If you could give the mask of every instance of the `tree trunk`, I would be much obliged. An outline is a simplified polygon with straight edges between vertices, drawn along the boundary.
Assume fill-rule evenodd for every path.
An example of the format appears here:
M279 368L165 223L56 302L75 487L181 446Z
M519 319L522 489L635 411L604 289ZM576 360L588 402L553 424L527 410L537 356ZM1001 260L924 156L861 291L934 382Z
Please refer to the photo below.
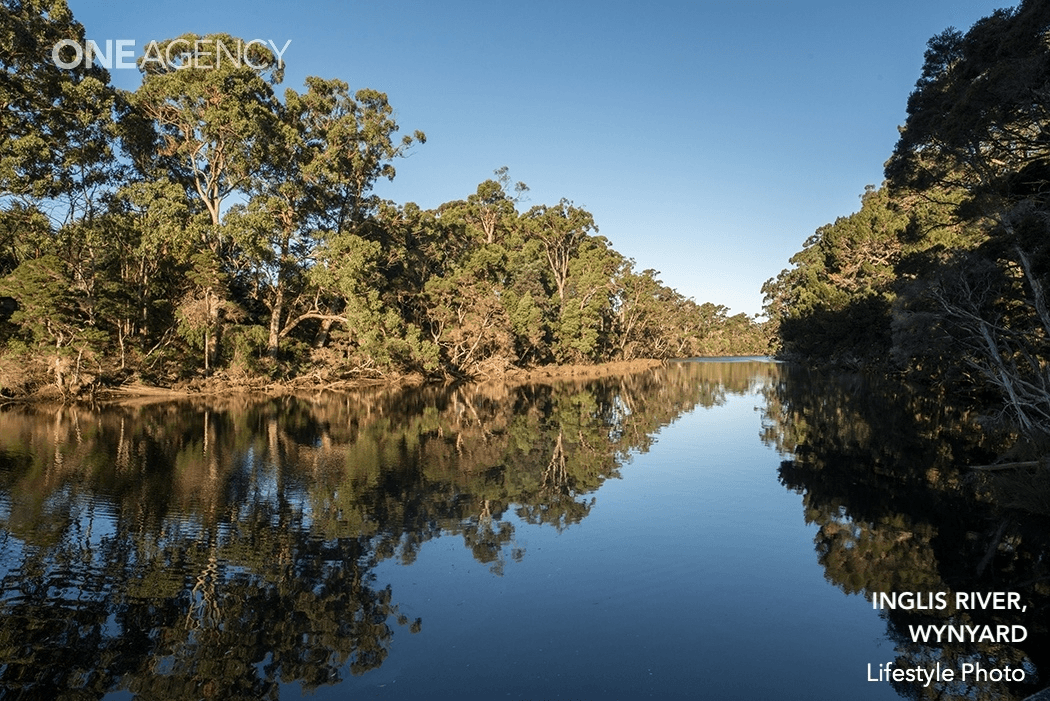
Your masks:
M327 344L331 328L334 322L332 319L326 319L322 321L313 341L313 348L322 348Z
M284 297L284 291L282 282L279 277L273 305L272 306L267 349L267 353L272 359L277 356L281 327L281 318L283 313Z

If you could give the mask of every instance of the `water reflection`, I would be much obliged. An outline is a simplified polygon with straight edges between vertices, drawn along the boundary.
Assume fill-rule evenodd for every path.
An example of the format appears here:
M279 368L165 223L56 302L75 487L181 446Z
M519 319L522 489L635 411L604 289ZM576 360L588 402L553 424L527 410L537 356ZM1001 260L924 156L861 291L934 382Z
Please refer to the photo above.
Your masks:
M412 562L423 543L440 535L458 535L476 560L497 573L525 555L509 517L564 530L586 518L595 503L595 492L635 454L649 449L659 429L697 406L717 406L729 392L745 392L776 370L768 363L674 364L636 375L577 384L433 388L275 399L244 397L91 410L80 408L5 408L0 420L0 690L18 698L100 698L113 689L125 689L144 699L278 698L281 683L297 682L307 690L377 668L390 653L395 635L419 631L425 623L399 613L394 591L377 585L373 569L384 559Z
M898 384L854 376L829 376L785 366L778 381L767 389L765 440L792 457L780 466L781 483L802 495L807 522L817 525L816 549L827 579L846 592L871 598L875 592L963 592L1018 591L1028 612L1012 610L892 610L883 614L896 649L896 668L944 666L958 671L966 663L987 669L1024 668L1025 684L973 679L925 683L893 683L900 695L917 699L1022 699L1045 685L1050 656L1046 623L1050 594L1050 533L1045 512L1033 513L997 496L996 474L971 471L964 466L989 461L996 447L979 444L973 418L959 412L938 397L912 392ZM1024 625L1028 638L1020 643L915 643L909 627L923 624Z
M0 412L0 697L82 699L124 689L142 699L279 698L282 684L317 690L360 674L370 679L390 671L406 640L426 650L429 608L421 621L377 575L383 562L413 563L426 543L440 536L494 574L519 572L543 557L534 532L571 535L602 519L594 511L626 464L652 447L662 428L698 407L751 406L732 396L764 398L762 440L788 457L779 468L780 483L801 495L805 521L815 527L816 558L829 581L846 593L870 597L877 592L1019 591L1029 610L893 611L882 613L897 667L1022 665L1032 683L1050 667L1046 625L1050 592L1048 515L1006 488L997 473L975 473L960 466L988 461L999 447L979 445L969 418L936 398L854 376L830 377L764 361L674 364L632 376L554 385L490 385L280 398L247 397L108 408L6 408ZM616 573L638 584L629 594L651 601L663 592L690 592L666 603L694 648L707 627L758 631L753 639L719 638L701 655L739 657L741 666L703 680L728 683L761 660L773 670L777 661L746 652L774 639L819 652L828 624L803 610L797 629L752 604L770 597L742 593L716 615L697 610L697 587L714 600L722 590L758 586L732 570L783 522L764 521L749 531L755 504L721 504L718 511L679 509L676 522L662 521L651 503L620 501L617 512L657 526L600 547L645 548L642 571ZM625 615L640 599L578 591L562 580L557 589L567 602L559 615L622 646L597 646L616 669L638 661L607 652L629 649L608 617ZM916 644L908 626L931 623L1025 625L1029 638L1018 643ZM900 695L920 699L1021 699L1039 687L1005 682L895 684ZM659 479L688 479L679 494L697 500L700 489L717 501L715 474L691 465L664 472ZM718 541L690 551L694 561L676 561L687 538ZM736 502L759 488L748 474L734 484ZM863 685L863 670L835 669L846 685ZM536 588L498 606L535 606ZM689 578L688 584L647 579L648 570ZM611 682L623 690L654 682L624 678ZM698 562L719 576L697 582ZM723 426L714 411L696 426ZM702 675L696 665L678 681L695 682ZM692 698L697 687L684 684L671 690ZM665 550L652 536L675 531Z

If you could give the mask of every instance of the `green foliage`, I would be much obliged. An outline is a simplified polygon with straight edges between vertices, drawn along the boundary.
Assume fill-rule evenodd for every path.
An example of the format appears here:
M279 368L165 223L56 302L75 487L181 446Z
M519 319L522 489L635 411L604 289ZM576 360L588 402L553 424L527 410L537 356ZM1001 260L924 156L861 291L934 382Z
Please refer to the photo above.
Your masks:
M225 344L230 350L230 366L250 375L260 375L267 369L262 361L266 357L267 341L267 332L264 327L257 325L236 324L229 327L225 335Z
M206 249L191 256L186 275L191 287L178 306L176 312L178 335L202 352L203 366L206 373L211 370L216 361L225 325L240 319L241 311L235 303L227 298L227 277L222 271L218 260L211 251Z
M66 264L54 256L50 255L26 261L0 282L0 293L13 298L19 307L9 318L11 322L20 328L23 338L31 343L61 348L74 342L82 333L83 308L84 298L74 289Z
M777 328L783 353L811 361L891 365L907 377L966 398L983 417L983 428L1023 439L1013 450L1043 452L1050 448L1050 356L1050 197L1047 193L1050 117L1044 97L1050 80L1050 46L1046 41L1050 6L1029 0L980 20L965 34L952 28L930 39L923 71L908 102L908 118L886 170L887 186L866 192L860 212L820 229L791 261L793 266L765 285L768 316Z
M907 216L890 202L886 188L876 189L869 187L862 199L861 211L820 228L806 243L805 248L791 259L793 267L765 285L767 315L778 324L783 353L836 362L866 360L880 357L889 351L890 306L894 297L895 267L901 256L902 244L900 238L906 228Z
M535 302L530 292L526 291L523 295L519 296L512 290L504 293L503 298L514 340L514 354L521 360L535 360L540 357L545 347L547 334L543 308Z
M449 369L456 374L472 374L487 361L510 363L513 359L513 345L510 320L501 297L498 280L504 257L498 246L487 246L480 249L442 277L433 277L426 283L427 324L435 343L440 347Z
M0 210L0 274L8 274L26 260L41 255L48 246L51 238L51 224L46 214L37 205L28 205L22 202L13 202L9 208Z
M55 358L71 351L120 377L170 382L225 370L289 379L304 374L331 381L416 372L429 376L493 376L516 366L765 350L756 321L713 314L661 284L652 270L638 277L598 231L591 213L567 200L518 212L529 188L500 167L465 198L428 210L382 201L372 192L377 180L395 178L394 163L427 138L420 130L402 136L386 94L372 89L351 90L343 80L307 77L303 91L274 92L284 73L270 49L225 34L185 35L150 45L139 64L143 84L132 94L119 93L94 64L59 70L44 49L65 38L83 44L84 32L61 0L4 0L0 34L9 50L1 56L0 95L4 140L0 146L0 275L4 275L0 342L9 354L52 348ZM219 43L251 52L248 61L220 59ZM193 53L197 44L216 52L201 66ZM54 362L47 374L62 383Z
M33 358L34 362L27 368L27 374L42 372L52 379L56 388L63 394L77 394L100 379L102 372L100 356L106 345L107 335L87 320L87 298L72 285L67 266L53 255L27 261L0 282L0 294L13 298L18 308L9 316L9 323L16 328L14 336L21 342L9 345L8 351L12 357Z
M110 86L108 72L85 60L73 68L60 68L52 59L52 49L62 40L84 45L84 28L74 20L64 0L4 0L0 6L0 103L5 107L0 112L0 207L6 210L10 197L64 202L65 211L56 218L63 224L81 216L91 216L92 193L112 176L112 114L119 100L116 91Z
M518 215L516 204L524 199L529 187L522 182L512 183L506 166L495 170L496 180L489 179L478 185L476 192L468 197L466 201L457 201L443 204L441 210L444 219L452 221L461 221L469 228L472 238L489 245L502 241L515 226ZM507 190L511 189L515 192L512 196Z
M923 74L908 104L908 120L886 171L898 191L953 187L964 195L955 210L955 216L980 233L969 246L950 248L930 260L921 282L913 286L908 346L902 352L928 373L978 397L990 416L986 425L1017 432L1040 451L1050 447L1050 312L1046 306L1050 277L1050 203L1046 191L1048 149L1045 137L1050 121L1044 96L1050 75L1050 50L1044 33L1050 17L1046 3L1022 2L1015 10L1000 10L975 24L965 35L949 31L931 40ZM948 356L965 370L960 374L949 371ZM926 345L914 342L923 332L933 341ZM947 342L955 350L950 356L943 351Z
M592 362L606 356L607 338L611 329L611 315L615 290L614 280L622 262L622 256L611 249L604 237L592 237L583 242L569 265L569 274L563 290L565 295L560 306L560 311L555 330L554 354L560 362Z

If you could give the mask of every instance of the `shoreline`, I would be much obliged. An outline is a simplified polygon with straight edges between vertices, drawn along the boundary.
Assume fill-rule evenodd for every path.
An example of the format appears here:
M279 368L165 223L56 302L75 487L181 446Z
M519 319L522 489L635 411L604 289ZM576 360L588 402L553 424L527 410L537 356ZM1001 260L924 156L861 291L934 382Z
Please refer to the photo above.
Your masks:
M428 379L417 373L380 378L373 378L328 382L302 377L287 381L275 381L249 377L231 378L222 376L193 380L181 386L164 387L135 383L101 388L90 394L64 398L51 386L31 394L0 399L0 408L16 404L37 406L90 404L101 405L129 405L213 398L234 395L246 395L276 397L333 392L351 392L369 389L404 389L414 387L466 384L479 385L503 384L513 386L580 382L620 375L632 375L673 362L696 360L706 360L731 362L757 358L751 355L660 359L639 359L583 365L577 364L539 366L532 368L512 368L497 374L481 375L468 379Z
M84 404L126 405L210 398L225 395L287 396L306 393L349 392L373 388L395 389L433 385L504 383L509 385L546 384L569 381L582 381L624 374L636 374L678 359L638 359L627 361L615 361L590 365L550 365L531 368L512 368L502 373L465 379L429 380L418 373L387 377L327 382L301 377L286 381L272 381L261 378L230 378L221 376L195 380L180 386L164 387L136 383L100 388L91 394L64 398L52 385L28 395L1 398L0 407L16 404L41 406L51 404L59 405Z

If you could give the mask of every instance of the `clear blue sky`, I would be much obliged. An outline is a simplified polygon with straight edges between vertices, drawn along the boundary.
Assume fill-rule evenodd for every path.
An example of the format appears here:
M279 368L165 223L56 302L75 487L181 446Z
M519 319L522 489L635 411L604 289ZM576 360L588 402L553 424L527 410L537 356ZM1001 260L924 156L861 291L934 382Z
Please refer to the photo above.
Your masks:
M437 2L433 1L301 2L194 0L155 4L68 0L91 40L134 40L138 57L149 42L183 34L225 32L246 39L289 41L284 87L301 88L306 75L344 79L352 88L371 87L387 93L404 133L422 129L429 140L397 164L397 179L376 189L384 197L429 208L470 194L501 165L531 187L526 207L567 198L588 209L616 248L688 296L752 314L761 311L761 283L777 274L817 227L857 210L865 184L880 184L929 37L951 26L964 30L1005 3L988 0L779 1L615 2ZM137 70L113 70L114 83L130 90L139 84Z

